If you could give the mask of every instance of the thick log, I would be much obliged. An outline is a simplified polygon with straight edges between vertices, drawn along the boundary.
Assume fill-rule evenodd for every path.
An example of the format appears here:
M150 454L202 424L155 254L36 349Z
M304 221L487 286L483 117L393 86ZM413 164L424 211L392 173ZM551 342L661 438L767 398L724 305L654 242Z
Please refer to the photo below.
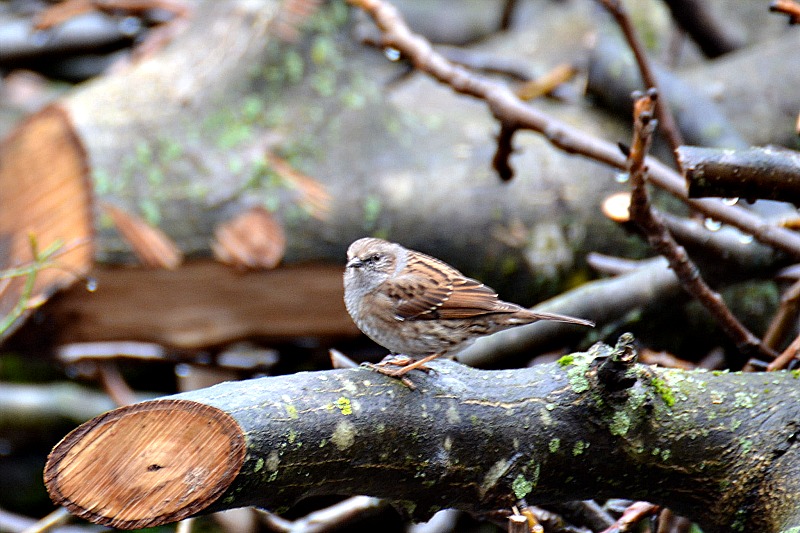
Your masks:
M610 496L644 499L665 505L699 522L705 532L744 530L772 532L800 525L796 495L800 489L795 438L800 415L795 373L732 374L658 369L635 364L629 336L614 349L598 344L590 353L570 355L556 363L509 371L481 371L448 361L433 362L433 372L413 374L417 390L363 368L301 374L228 383L112 411L78 428L55 447L48 461L44 477L52 498L76 514L102 524L125 528L157 525L194 514L256 504L281 513L308 495L363 494L393 499L419 520L443 508L454 507L478 514L508 508L522 498L531 504Z
M60 344L83 342L132 340L157 343L174 348L194 350L224 344L247 338L255 338L276 342L285 342L301 338L338 339L355 337L360 334L347 313L343 301L342 268L335 265L296 265L269 271L241 271L210 261L190 261L176 270L98 267L91 273L98 287L92 294L77 286L55 298L42 310L54 327L55 343Z

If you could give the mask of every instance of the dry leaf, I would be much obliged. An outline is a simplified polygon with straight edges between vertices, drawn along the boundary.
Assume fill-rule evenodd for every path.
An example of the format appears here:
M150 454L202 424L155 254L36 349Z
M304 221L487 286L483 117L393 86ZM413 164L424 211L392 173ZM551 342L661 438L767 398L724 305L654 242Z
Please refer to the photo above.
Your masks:
M534 80L530 80L522 85L515 91L518 97L522 100L529 101L549 94L561 84L567 82L575 76L577 72L577 68L570 64L560 64L544 75Z
M113 205L103 204L103 209L109 214L118 230L124 239L131 247L133 252L142 264L149 267L172 269L176 268L182 262L183 256L177 245L161 230L150 225L141 218Z
M227 222L218 226L215 232L215 240L211 245L215 256L218 260L241 268L260 269L271 269L276 267L283 257L285 251L286 241L284 232L282 227L267 210L262 207L253 207Z
M266 153L267 160L271 167L284 181L288 183L297 190L300 196L299 203L310 212L311 215L320 220L325 220L330 212L331 197L324 185L318 181L302 173L295 169L287 162L283 159L271 153Z
M291 43L295 43L299 39L300 33L300 29L305 20L316 12L321 4L321 0L284 0L281 5L280 9L275 18L274 26L274 30L279 39Z
M150 10L156 9L173 13L178 17L185 17L188 12L188 6L182 2L173 0L66 0L41 11L36 17L34 28L38 30L46 30L61 24L77 16L87 13L97 11L110 13L123 12L133 15L138 15Z

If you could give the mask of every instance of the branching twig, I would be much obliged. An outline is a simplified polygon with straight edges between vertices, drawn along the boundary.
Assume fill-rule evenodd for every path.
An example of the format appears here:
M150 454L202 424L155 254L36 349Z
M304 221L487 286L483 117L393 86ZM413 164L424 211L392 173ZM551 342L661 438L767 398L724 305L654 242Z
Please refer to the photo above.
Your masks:
M677 164L677 158L676 151L683 143L681 136L667 102L664 98L655 75L651 67L643 46L640 41L624 7L621 0L599 0L605 9L613 16L623 33L636 59L645 87L656 89L661 96L656 104L655 112L663 132L671 148Z
M519 100L509 88L499 83L478 76L461 67L452 64L434 50L427 40L411 32L395 8L379 0L349 0L353 4L359 6L370 14L383 34L381 41L382 46L395 48L419 70L427 73L440 82L448 85L457 92L484 100L492 114L500 123L539 132L556 147L573 154L579 154L618 169L625 169L627 159L622 156L615 144L598 138L554 118ZM767 223L759 216L736 206L727 206L715 200L688 200L684 180L672 169L652 158L648 158L649 176L651 182L706 216L738 228L744 232L752 235L759 241L785 251L795 257L800 257L800 235Z
M630 209L631 218L640 226L647 236L652 247L669 261L670 266L680 281L684 289L696 298L712 315L741 351L747 353L755 350L774 357L774 353L733 316L720 296L708 286L702 278L697 268L688 256L684 248L676 242L663 223L652 211L645 185L647 170L645 159L655 127L653 113L658 92L651 88L647 95L638 98L634 106L634 131L632 144L628 154L628 168L632 190Z

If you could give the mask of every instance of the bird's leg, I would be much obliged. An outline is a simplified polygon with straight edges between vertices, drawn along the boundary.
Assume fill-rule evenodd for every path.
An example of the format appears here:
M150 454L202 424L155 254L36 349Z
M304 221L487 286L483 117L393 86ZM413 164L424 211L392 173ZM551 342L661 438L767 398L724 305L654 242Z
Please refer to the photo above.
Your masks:
M442 355L437 353L415 361L411 358L407 356L391 356L386 358L377 364L369 363L361 364L381 374L394 378L398 378L409 388L413 390L416 388L406 374L412 370L417 369L427 372L432 370L424 364ZM400 368L388 368L388 365L393 365Z
M367 363L364 364L379 373L392 377L401 377L412 370L417 369L430 372L430 368L425 366L425 364L442 355L437 353L437 354L430 355L418 360L414 360L407 356L397 356L384 360L377 364ZM388 365L396 366L400 368L388 368Z
M393 353L388 355L382 360L378 363L373 366L384 367L388 365L393 365L402 367L411 364L414 360L408 356L401 354L395 354Z
M431 370L430 368L425 366L425 364L435 359L442 354L436 353L415 361L409 364L404 365L400 368L394 371L394 377L400 377L406 374L412 370L417 369L427 372Z

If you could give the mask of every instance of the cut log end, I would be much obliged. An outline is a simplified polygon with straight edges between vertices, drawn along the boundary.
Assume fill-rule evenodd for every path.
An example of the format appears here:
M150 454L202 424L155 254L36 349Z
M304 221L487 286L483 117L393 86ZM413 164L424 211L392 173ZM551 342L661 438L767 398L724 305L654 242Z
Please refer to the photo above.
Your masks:
M184 400L160 400L128 406L105 413L80 426L64 438L51 452L44 471L45 484L53 502L65 506L71 513L95 523L121 529L133 529L154 526L177 521L197 513L215 501L227 488L239 472L245 457L245 440L242 430L234 419L224 412L208 405Z

